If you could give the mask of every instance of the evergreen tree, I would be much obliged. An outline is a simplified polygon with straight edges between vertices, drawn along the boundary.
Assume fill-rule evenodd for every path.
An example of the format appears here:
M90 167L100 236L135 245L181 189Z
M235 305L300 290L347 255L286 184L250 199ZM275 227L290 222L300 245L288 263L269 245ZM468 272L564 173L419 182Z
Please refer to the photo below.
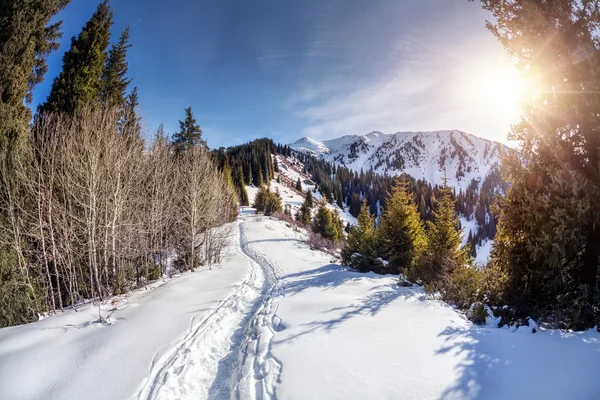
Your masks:
M52 18L70 2L70 0L4 0L0 4L0 149L7 150L16 146L19 138L25 135L32 114L26 104L32 101L33 89L42 81L47 70L46 57L58 48L57 39L61 36L60 29L62 20L49 25Z
M405 177L395 183L389 196L382 214L378 235L383 257L389 262L390 273L399 273L414 266L426 242L424 230L416 205L412 197L408 192L408 187Z
M410 274L413 279L422 280L427 283L437 283L450 276L456 268L463 266L468 262L469 258L467 250L461 247L461 232L457 230L458 220L454 212L454 203L452 199L452 195L449 187L445 186L442 190L441 199L437 203L433 213L433 221L428 221L427 240L427 244L418 264Z
M307 195L302 205L298 211L296 215L296 220L305 225L311 225L311 216L312 202L313 204L312 198L312 194L310 197ZM308 193L310 194L310 190Z
M252 185L253 181L253 176L251 164L249 164L247 169L246 180L246 184L250 186Z
M131 137L142 142L141 131L141 119L138 115L139 101L137 91L137 87L134 87L131 93L127 97L124 109L123 109L121 117L118 124L120 133L129 135Z
M24 227L24 214L28 214L31 210L21 210L13 206L15 201L21 204L27 192L27 180L22 156L26 151L25 147L31 113L27 105L31 103L34 88L42 81L47 70L46 57L58 48L57 40L61 35L60 31L61 21L50 24L51 19L68 4L69 0L2 0L0 4L0 203L0 327L35 321L39 311L43 310L42 300L45 294L36 278L31 276L21 251L16 249L14 243L25 248L30 244L26 231L20 234L13 229L14 225Z
M257 213L263 212L265 216L269 216L276 212L282 212L282 207L281 198L279 192L273 192L267 187L263 185L257 193L254 200L253 207L257 209Z
M324 201L319 206L319 207L315 216L312 222L312 231L335 243L343 238L343 224L337 212L331 212Z
M310 189L308 189L306 194L305 201L305 202L309 208L312 208L313 206L313 197L312 193Z
M51 91L46 102L39 107L41 112L56 112L73 113L82 106L92 104L98 100L101 87L101 78L107 57L107 50L110 38L110 28L113 23L113 13L106 0L100 4L92 17L86 24L78 36L72 38L70 49L64 54L62 72L54 80Z
M249 206L249 200L245 185L243 174L241 166L239 166L236 169L235 179L236 187L238 194L239 201L241 206Z
M234 186L234 181L232 173L231 168L226 158L224 164L222 170L223 177L225 181L227 187L231 193L231 195L233 198L233 204L237 204L239 200L237 189L235 185Z
M202 131L193 116L191 106L185 109L186 117L184 121L179 121L180 127L180 131L174 135L172 143L177 153L181 153L192 147L200 147L206 149L208 148L206 141L203 140L202 135Z
M342 264L350 267L360 272L366 272L375 270L379 270L383 267L383 263L377 259L377 242L374 218L370 213L365 199L361 206L361 210L358 217L358 226L352 226L349 231L347 241L342 251Z
M302 185L301 180L299 177L298 180L297 180L295 188L296 190L301 192L302 190Z
M121 34L119 41L111 47L105 67L101 78L100 87L100 98L103 103L110 107L124 107L126 103L126 94L127 88L131 80L127 78L128 64L126 60L126 56L127 50L132 46L128 43L129 37L129 28L126 28Z
M258 187L261 187L263 184L263 174L261 166L259 165L257 169L254 169L255 173L254 180L254 185Z
M569 328L581 329L595 325L600 318L599 268L600 256L600 138L600 115L597 111L600 106L600 64L597 57L600 53L598 1L565 0L548 2L493 0L484 0L484 6L498 21L487 25L508 51L516 57L524 79L532 82L531 93L522 105L521 123L512 127L509 138L520 143L518 152L510 152L501 162L510 186L499 207L500 217L491 265L508 275L507 285L503 290L503 302L516 308L520 316L549 317Z

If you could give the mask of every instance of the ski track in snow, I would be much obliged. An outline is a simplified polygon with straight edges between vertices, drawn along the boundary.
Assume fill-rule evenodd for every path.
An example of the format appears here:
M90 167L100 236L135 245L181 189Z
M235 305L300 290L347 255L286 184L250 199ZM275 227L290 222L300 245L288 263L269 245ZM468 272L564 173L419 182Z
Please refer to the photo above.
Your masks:
M283 276L283 268L248 247L248 240L244 228L245 219L241 215L238 224L237 252L247 261L249 268L244 280L232 294L223 300L198 323L193 323L188 334L165 355L155 357L150 374L136 398L151 400L189 399L276 399L275 387L281 373L282 365L271 353L271 341L276 332L284 327L276 313L284 282L277 277ZM253 215L249 217L257 223L261 220Z

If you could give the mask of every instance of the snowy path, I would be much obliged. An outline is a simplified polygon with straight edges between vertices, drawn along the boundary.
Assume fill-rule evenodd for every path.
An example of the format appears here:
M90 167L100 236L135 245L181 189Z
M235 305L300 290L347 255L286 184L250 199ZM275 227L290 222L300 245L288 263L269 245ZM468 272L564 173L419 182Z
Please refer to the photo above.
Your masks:
M280 221L255 215L252 209L242 209L225 263L210 271L203 269L172 280L153 290L133 293L119 304L109 327L92 323L98 312L91 306L23 326L0 329L0 399L229 399L234 400L347 399L599 399L600 334L591 331L578 333L540 330L535 334L474 326L447 304L431 299L420 289L399 288L394 277L348 272L324 253L312 251L303 241L304 233L295 231Z
M138 395L138 399L221 399L230 398L253 399L268 399L274 395L273 383L278 377L279 364L269 355L270 341L274 335L274 327L276 304L281 285L277 278L282 269L265 258L248 249L244 221L258 219L251 211L242 210L238 225L236 244L237 254L244 259L248 267L248 272L238 288L200 321L187 336L180 341L171 352L156 363L148 380Z
M226 299L231 303L236 296L242 296L240 289L248 279L248 266L243 257L235 250L237 235L233 236L228 255L223 263L210 270L203 268L166 281L162 286L151 290L136 291L120 299L111 318L112 324L108 326L93 323L98 317L98 309L89 305L80 308L78 312L68 311L32 324L0 329L0 399L20 400L39 399L65 399L69 400L92 399L128 399L138 395L144 381L150 387L148 376L157 372L158 367L167 356L180 347L181 343L196 336L208 327L208 322L218 320ZM209 344L204 355L208 358L201 361L192 360L199 375L194 380L209 386L198 390L200 394L207 393L214 377L220 354L210 354L210 349L220 345L216 342ZM105 317L113 305L104 304L102 313ZM207 369L197 369L198 362L206 362ZM227 327L228 321L223 319L218 321ZM223 335L223 341L227 341L229 335ZM172 365L182 365L175 360Z

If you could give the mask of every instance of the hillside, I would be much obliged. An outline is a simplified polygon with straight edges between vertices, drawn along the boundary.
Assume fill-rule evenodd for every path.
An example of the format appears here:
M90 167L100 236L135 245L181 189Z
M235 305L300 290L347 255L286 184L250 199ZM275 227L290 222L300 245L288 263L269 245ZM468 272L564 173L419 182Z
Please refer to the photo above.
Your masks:
M379 174L396 175L405 172L415 178L424 180L434 185L443 183L444 175L448 178L449 184L457 189L465 190L475 178L480 184L486 176L499 165L499 157L505 146L499 143L480 138L457 130L448 131L420 132L400 132L392 134L386 134L379 132L372 132L365 135L350 135L321 142L305 137L289 145L292 149L311 154L331 162L337 163L357 171L371 169Z

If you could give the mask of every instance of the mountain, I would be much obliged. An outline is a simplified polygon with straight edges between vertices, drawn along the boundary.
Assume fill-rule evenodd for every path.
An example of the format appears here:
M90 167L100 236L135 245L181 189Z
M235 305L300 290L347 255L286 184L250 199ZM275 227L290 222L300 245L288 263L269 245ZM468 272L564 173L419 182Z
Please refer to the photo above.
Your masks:
M448 131L418 132L402 132L387 134L375 131L364 135L350 135L320 142L307 137L301 139L289 145L294 150L311 154L331 162L341 164L353 170L372 169L379 174L398 175L404 172L418 179L422 179L432 184L442 184L445 174L448 179L449 185L465 190L471 183L473 179L481 183L486 176L500 164L499 156L506 146L456 130Z

